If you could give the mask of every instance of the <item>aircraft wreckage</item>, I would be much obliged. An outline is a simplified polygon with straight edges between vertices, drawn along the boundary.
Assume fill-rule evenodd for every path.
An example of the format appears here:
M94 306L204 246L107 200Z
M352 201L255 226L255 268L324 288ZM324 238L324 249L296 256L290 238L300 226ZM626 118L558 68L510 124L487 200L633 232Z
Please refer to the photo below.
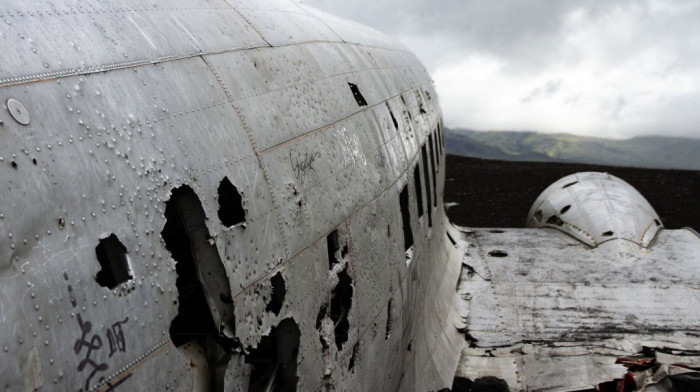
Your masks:
M529 228L501 230L456 228L446 220L443 202L445 151L438 98L425 68L404 46L376 31L293 2L203 0L158 2L83 0L37 3L4 0L0 8L2 61L0 65L0 179L0 388L9 391L75 390L432 391L450 387L455 377L477 381L493 376L512 391L562 391L601 388L648 391L697 389L700 342L700 237L691 230L665 230L645 199L621 180L605 174L583 173L562 180L546 190L530 211Z

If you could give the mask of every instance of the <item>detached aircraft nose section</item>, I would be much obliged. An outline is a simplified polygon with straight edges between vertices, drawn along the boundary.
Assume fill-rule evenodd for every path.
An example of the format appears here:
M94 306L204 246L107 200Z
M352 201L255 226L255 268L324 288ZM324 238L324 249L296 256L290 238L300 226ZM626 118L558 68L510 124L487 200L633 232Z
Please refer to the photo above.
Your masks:
M537 199L528 214L527 227L536 228L544 227L553 228L563 232L589 246L611 255L623 253L635 255L648 249L652 246L657 235L663 227L659 217L649 203L636 189L621 179L606 173L592 172L584 172L566 176L548 187Z

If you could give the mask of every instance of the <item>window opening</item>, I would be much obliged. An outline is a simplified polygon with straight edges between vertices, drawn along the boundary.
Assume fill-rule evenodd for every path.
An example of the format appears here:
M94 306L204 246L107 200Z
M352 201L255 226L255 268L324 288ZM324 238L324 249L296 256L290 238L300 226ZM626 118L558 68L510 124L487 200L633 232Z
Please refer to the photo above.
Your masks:
M429 150L432 178L433 205L435 207L437 207L437 188L436 163L434 151L434 139L432 134L430 134L429 139Z
M439 143L437 141L437 129L435 129L433 133L430 135L430 139L432 148L431 155L432 157L432 151L436 152L435 153L435 161L436 171L439 171L440 155Z
M112 233L107 237L100 240L95 250L97 258L101 266L101 270L97 274L95 278L98 284L102 286L111 289L133 278L131 272L127 255L127 248L121 242L116 235Z
M300 331L298 325L290 318L286 318L272 329L269 335L263 337L256 348L245 357L245 362L252 366L249 382L248 391L253 392L273 391L278 392L296 392L298 379L297 372L297 362L300 340Z
M352 83L348 83L355 99L359 107L363 107L368 105L365 99L361 93L360 93L359 89L356 85Z
M237 224L245 222L245 211L242 204L242 198L236 187L232 184L228 178L224 177L221 181L218 190L218 200L219 206L218 215L222 223L227 227L231 227Z
M390 115L395 128L398 132L399 129L397 121L390 107L388 102L386 102L386 105Z
M408 187L404 186L399 195L400 199L400 206L402 217L405 250L408 251L411 246L413 246L413 241L412 230L410 224L409 197L408 199Z
M421 148L421 153L423 165L423 169L426 191L427 202L428 222L429 227L432 227L432 210L431 206L432 202L430 188L431 190L431 184L429 176L428 170L430 163L427 158L426 146L424 143Z
M417 198L418 218L422 217L424 213L423 205L422 192L421 182L420 178L419 165L417 164L414 169L414 178L415 190Z

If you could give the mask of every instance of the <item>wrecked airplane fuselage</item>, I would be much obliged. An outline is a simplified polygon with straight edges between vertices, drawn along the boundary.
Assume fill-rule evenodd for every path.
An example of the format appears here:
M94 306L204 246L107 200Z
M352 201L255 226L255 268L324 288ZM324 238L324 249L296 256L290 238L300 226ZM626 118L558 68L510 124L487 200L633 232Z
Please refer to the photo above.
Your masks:
M121 387L139 390L434 390L450 385L457 369L488 372L492 363L469 351L525 344L530 330L489 329L492 322L480 310L503 306L517 316L527 309L573 307L577 316L590 314L578 303L603 294L613 283L600 284L579 299L579 282L566 280L561 270L550 280L532 280L522 305L503 290L522 268L483 262L486 257L520 263L518 250L552 252L551 263L558 248L570 249L566 259L589 258L589 249L557 232L531 229L500 237L509 241L482 248L494 240L480 232L459 231L448 224L443 209L444 147L440 110L430 77L415 56L391 39L375 31L293 2L195 1L160 4L84 1L45 5L4 2L0 100L6 105L0 115L0 175L4 187L0 198L0 384L5 390L113 390ZM694 347L691 311L680 321L660 327L669 317L658 317L651 343L688 350ZM681 290L664 291L668 284L694 290L687 258L672 279L659 277L649 290L663 304L665 292L694 300ZM659 238L686 251L669 250L679 260L698 249L697 238L685 232L660 231ZM568 305L540 301L539 281L562 286ZM629 339L619 350L629 354L648 341L628 331L611 330L609 337ZM553 332L533 321L530 329L548 339L579 344L557 329ZM510 388L539 384L521 379ZM578 355L579 361L596 361L599 356ZM581 382L599 382L592 375Z

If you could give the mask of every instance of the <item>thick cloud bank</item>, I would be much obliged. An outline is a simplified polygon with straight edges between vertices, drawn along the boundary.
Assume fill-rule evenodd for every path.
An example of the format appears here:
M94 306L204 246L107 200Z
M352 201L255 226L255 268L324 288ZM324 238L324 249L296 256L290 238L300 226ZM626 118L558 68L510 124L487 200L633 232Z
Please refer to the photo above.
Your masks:
M434 78L448 126L487 130L535 130L545 132L563 132L617 138L651 134L700 137L700 2L692 0L602 0L598 1L564 0L420 0L410 1L388 0L359 0L351 2L336 0L304 0L305 4L369 25L398 39L418 55Z

